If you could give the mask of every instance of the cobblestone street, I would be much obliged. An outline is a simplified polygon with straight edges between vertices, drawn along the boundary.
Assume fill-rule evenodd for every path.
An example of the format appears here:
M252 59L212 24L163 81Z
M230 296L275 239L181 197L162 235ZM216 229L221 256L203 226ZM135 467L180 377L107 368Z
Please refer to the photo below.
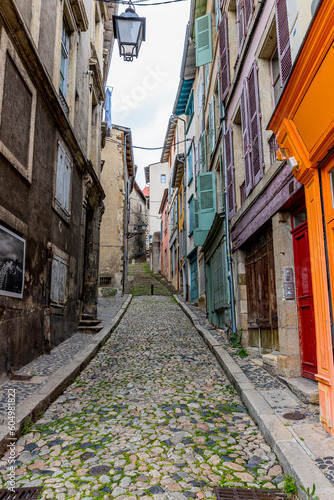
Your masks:
M228 486L248 486L270 488L282 487L282 469L214 358L190 322L172 297L166 296L134 297L124 318L114 333L95 358L69 388L56 400L39 420L17 443L18 467L16 472L17 486L44 485L42 498L73 499L140 497L159 499L214 498L213 486L219 483ZM1 465L5 466L5 456Z

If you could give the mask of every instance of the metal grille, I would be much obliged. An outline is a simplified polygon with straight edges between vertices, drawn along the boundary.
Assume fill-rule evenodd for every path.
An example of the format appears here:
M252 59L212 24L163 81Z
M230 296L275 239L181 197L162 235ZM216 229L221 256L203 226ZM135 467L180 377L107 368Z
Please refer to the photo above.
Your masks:
M284 492L278 491L260 489L260 490L251 489L235 488L225 488L215 487L215 493L217 500L282 500L287 498Z
M100 277L100 283L98 284L103 285L111 285L111 277Z
M7 489L1 490L0 491L0 500L34 500L38 499L43 489L43 487L30 487L26 488L15 488L14 492L13 492Z

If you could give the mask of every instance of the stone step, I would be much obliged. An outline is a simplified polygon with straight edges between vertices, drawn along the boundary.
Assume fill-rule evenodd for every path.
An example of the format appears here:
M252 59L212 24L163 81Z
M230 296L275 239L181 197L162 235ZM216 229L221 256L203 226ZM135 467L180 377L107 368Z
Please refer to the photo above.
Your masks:
M101 326L91 326L79 325L77 329L78 332L83 333L87 333L92 334L97 333L103 329L103 327Z
M95 326L101 323L101 320L97 319L81 319L79 323L79 326Z
M83 319L81 320L89 320L94 319L93 316L93 315L85 313L83 313L81 318Z
M305 403L309 403L317 405L319 404L319 396L318 383L312 380L305 378L300 377L298 378L287 378L279 377L279 379L283 381L297 397Z

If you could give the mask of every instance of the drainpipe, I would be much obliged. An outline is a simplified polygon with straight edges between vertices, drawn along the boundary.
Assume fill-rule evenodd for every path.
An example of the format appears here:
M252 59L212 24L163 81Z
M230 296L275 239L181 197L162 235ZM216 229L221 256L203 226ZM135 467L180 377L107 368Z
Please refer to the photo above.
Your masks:
M51 341L50 337L51 325L50 295L51 281L52 259L53 260L52 244L49 242L47 245L47 253L46 276L45 295L44 318L44 354L50 354L51 348Z
M125 292L125 286L127 266L127 226L128 220L127 222L128 214L128 174L127 169L126 146L126 138L132 133L130 132L124 135L124 160L125 176L124 174L125 182L125 199L124 201L125 205L124 228L124 238L123 243L124 247L123 256L123 277L122 292L123 296Z
M230 235L228 205L227 181L226 160L225 156L226 154L224 143L224 138L226 130L226 119L225 108L222 103L222 133L223 141L222 139L223 147L223 164L224 186L225 213L226 242L228 272L229 288L230 286L231 309L232 333L235 334L237 330L236 327L236 321L234 299L235 299L234 295L233 276L232 263L231 254Z

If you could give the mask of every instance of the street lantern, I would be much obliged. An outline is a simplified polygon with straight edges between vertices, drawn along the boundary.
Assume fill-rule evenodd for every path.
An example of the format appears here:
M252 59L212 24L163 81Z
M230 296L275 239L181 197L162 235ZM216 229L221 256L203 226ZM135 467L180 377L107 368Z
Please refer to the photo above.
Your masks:
M115 38L119 39L118 40L120 57L123 56L125 61L132 61L134 57L138 58L138 55L142 41L145 41L145 37L146 19L138 16L135 11L133 6L130 5L126 10L126 11L119 16L113 16L113 23Z

